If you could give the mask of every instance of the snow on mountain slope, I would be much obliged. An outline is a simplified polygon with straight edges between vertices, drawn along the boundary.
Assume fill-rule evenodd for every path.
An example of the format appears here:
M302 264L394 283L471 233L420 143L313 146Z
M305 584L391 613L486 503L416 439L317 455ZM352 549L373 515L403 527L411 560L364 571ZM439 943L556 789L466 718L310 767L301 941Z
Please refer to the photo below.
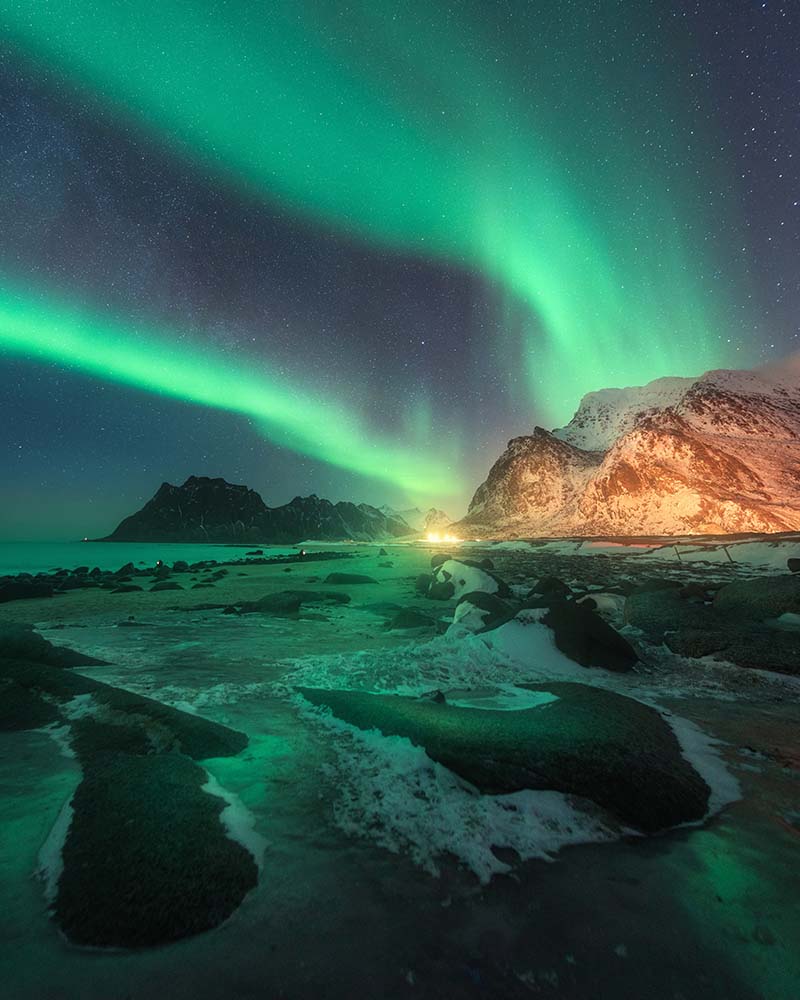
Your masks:
M641 387L587 394L569 425L550 434L537 428L532 436L513 439L476 493L461 526L487 536L601 534L678 534L782 531L800 528L800 371L781 370L709 372L696 379L665 378Z

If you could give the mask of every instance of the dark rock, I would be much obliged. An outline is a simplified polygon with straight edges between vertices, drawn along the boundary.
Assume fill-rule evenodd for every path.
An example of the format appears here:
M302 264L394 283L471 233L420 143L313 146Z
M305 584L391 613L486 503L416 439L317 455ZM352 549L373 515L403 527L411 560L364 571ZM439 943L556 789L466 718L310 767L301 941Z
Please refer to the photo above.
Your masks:
M263 549L256 549L246 553L247 556L259 556L264 554Z
M196 583L192 585L191 589L203 589L214 588L216 584L209 582L205 582L201 583Z
M680 581L661 578L652 578L641 582L634 587L632 593L648 593L672 589L682 589L684 585Z
M186 757L175 754L137 754L104 751L84 761L84 777L72 799L73 817L63 849L63 868L54 905L54 918L67 937L76 944L98 947L131 948L162 944L214 928L229 917L257 882L257 869L251 855L239 844L228 838L219 816L227 803L201 789L208 779L205 771Z
M493 630L514 617L514 610L506 603L495 595L482 592L471 592L461 597L457 604L453 621L467 626L470 619L478 618L483 623L474 630L477 634ZM465 606L467 604L470 609L477 609L473 614Z
M445 601L452 599L455 592L455 586L451 580L447 580L442 582L435 582L430 585L427 596L431 599Z
M111 593L123 594L130 593L143 590L142 586L131 584L124 584L117 587L112 590Z
M157 580L166 580L171 574L171 569L166 565L162 564L162 565L157 566L153 573L153 578Z
M73 575L78 576L84 576L88 575L89 571L88 565L78 567L72 570Z
M187 561L182 560L178 560L173 563L172 571L176 573L184 573L189 571L189 565Z
M382 547L382 548L379 549L378 556L380 557L389 555L386 549Z
M795 630L762 628L748 628L731 634L730 641L727 645L716 652L715 659L725 660L744 668L767 670L794 676L800 676L800 632Z
M732 615L741 620L753 619L760 620L776 618L785 613L800 613L800 576L792 575L781 575L732 582L721 588L717 593L714 600L714 609Z
M48 598L53 596L53 584L12 580L0 584L0 604L18 600L27 599Z
M430 563L432 570L435 570L445 562L450 560L453 558L450 554L438 553L431 557Z
M293 614L299 611L301 606L305 604L333 604L342 605L350 603L351 599L350 595L334 591L301 591L287 590L264 596L257 601L247 602L241 602L236 606L246 613L256 613Z
M571 659L585 667L599 667L618 672L631 671L639 658L630 643L602 618L583 604L564 601L552 606L540 620L554 630L556 646Z
M34 630L32 625L12 623L0 624L0 661L10 659L14 660L19 659L61 668L70 668L82 666L107 665L108 661L102 660L66 647L54 645Z
M571 594L571 590L569 586L561 580L555 577L550 576L546 576L539 579L527 596L530 599L538 595L545 596L554 596L565 597Z
M41 728L61 719L57 708L36 693L8 678L2 676L2 664L0 661L0 731L17 731Z
M340 719L365 730L378 729L385 735L402 735L425 749L428 755L486 794L504 794L526 789L550 789L587 798L615 814L619 820L648 833L704 818L710 789L683 756L675 734L655 709L622 695L580 684L554 682L528 688L557 695L557 700L538 707L513 712L467 709L424 699L348 691L299 688L300 693L314 705L326 706Z
M691 582L682 587L679 591L679 594L682 599L695 603L704 603L709 600L709 594L705 587L695 582Z
M103 571L99 567L95 566L89 572L89 576L96 578L103 576Z
M662 589L637 591L626 598L624 613L626 622L642 630L651 640L660 642L667 632L714 627L714 617L708 607L681 599L679 588L671 587Z
M388 624L389 630L400 629L437 628L437 621L423 612L418 611L414 609L404 609L397 613Z
M792 557L787 560L787 566L790 572L795 573L800 573L800 558Z
M266 595L254 602L243 602L238 605L242 612L253 613L275 614L279 615L296 614L300 609L302 602L302 597L298 592L286 591Z
M390 562L382 562L377 565L381 568L393 568L394 563Z
M135 572L135 568L132 562L128 562L121 567L115 574L117 576L130 576Z
M171 591L184 589L181 585L176 582L167 580L163 580L156 583L150 588L150 592Z
M664 642L670 650L678 655L690 658L699 658L724 649L731 644L732 638L731 631L716 629L711 627L702 629L692 628L687 628L672 632L667 632L664 638Z
M358 574L342 573L331 573L326 577L324 582L330 584L374 584L379 582L370 576Z
M148 698L110 686L76 673L47 665L17 659L0 661L0 677L16 683L57 706L69 701L77 695L90 694L93 701L123 721L135 719L137 725L145 725L157 738L160 746L166 749L174 749L196 759L235 755L247 746L247 737L242 733L198 716L188 714Z

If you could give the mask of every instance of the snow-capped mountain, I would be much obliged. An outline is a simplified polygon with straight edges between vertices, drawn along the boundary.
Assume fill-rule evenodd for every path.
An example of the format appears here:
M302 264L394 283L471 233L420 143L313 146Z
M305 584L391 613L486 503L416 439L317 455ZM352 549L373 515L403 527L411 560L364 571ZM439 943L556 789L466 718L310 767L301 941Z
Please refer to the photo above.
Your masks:
M415 534L424 534L434 531L440 531L452 524L452 518L444 511L433 507L424 512L418 507L402 510L397 510L385 504L379 510L388 517L402 520L410 527Z
M800 529L800 372L789 368L757 371L711 371L697 378L662 378L641 387L602 390L585 396L570 423L552 433L537 427L531 435L513 439L476 492L460 528L482 536L611 534L618 535L715 533Z

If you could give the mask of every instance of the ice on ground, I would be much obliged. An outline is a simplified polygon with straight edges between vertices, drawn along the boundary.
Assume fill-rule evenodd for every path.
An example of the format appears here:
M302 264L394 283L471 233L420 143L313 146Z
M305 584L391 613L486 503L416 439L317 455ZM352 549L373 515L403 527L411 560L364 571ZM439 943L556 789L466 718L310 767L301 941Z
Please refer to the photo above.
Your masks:
M92 717L97 714L98 707L92 694L86 693L84 694L76 695L60 707L65 716L72 721Z
M260 871L263 864L263 856L268 845L267 840L255 830L255 818L236 795L224 788L210 772L206 771L208 780L202 787L202 791L224 800L227 804L220 815L220 820L225 828L228 838L238 843L250 853Z
M728 769L717 749L724 743L709 736L695 724L681 717L662 711L662 715L671 727L680 745L682 754L689 762L706 783L711 791L706 818L719 812L727 805L741 798L741 789L738 781Z
M35 873L44 883L44 894L48 903L53 903L57 893L58 883L64 868L63 857L63 849L73 817L72 796L64 804L38 855L38 866Z
M570 844L611 841L621 834L617 824L594 806L554 791L524 791L506 795L482 795L404 737L385 737L377 732L363 732L320 712L316 715L333 740L337 752L336 763L327 768L328 777L338 790L333 809L335 822L348 835L366 838L395 853L407 853L418 866L438 877L442 858L451 854L483 883L511 868L497 856L494 849L514 849L523 861L535 858L548 859Z

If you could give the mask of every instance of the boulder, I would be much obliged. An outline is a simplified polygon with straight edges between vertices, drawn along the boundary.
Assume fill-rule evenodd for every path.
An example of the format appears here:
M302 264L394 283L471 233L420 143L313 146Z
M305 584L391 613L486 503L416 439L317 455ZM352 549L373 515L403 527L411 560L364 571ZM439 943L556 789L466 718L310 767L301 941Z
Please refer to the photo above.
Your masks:
M203 789L209 778L203 769L183 755L115 752L106 751L80 757L85 774L72 799L72 818L62 851L63 865L53 906L54 919L69 940L84 947L131 948L163 944L216 927L230 916L257 882L258 870L250 852L227 836L220 815L227 802Z
M162 580L153 585L150 589L150 592L171 591L184 589L181 585L174 581Z
M527 688L555 695L557 700L519 711L477 710L434 700L349 691L300 688L299 692L313 705L328 707L337 718L364 730L378 729L386 736L403 736L425 749L428 755L486 794L505 794L527 789L549 789L590 799L616 816L620 822L648 833L704 818L708 807L709 788L683 755L672 729L655 709L621 695L581 684L552 682Z
M639 583L633 588L632 593L648 593L665 590L674 589L682 589L684 584L679 581L662 578L652 578Z
M454 589L454 595L457 599L468 593L476 592L493 593L500 597L510 596L510 590L506 583L476 563L470 563L460 560L448 559L437 568L434 575L437 583L452 582Z
M165 749L174 749L196 759L235 755L247 746L247 737L242 733L198 716L188 714L153 700L56 667L17 659L0 660L0 680L10 681L26 689L43 700L58 707L80 695L90 695L92 704L100 707L104 715L110 714L118 722L133 721L157 736L158 745Z
M114 588L110 593L125 594L143 590L142 586L131 584L123 584Z
M178 560L173 563L172 571L176 573L184 573L189 571L189 565L187 561L182 560Z
M444 601L452 599L455 593L455 586L453 582L449 580L442 582L434 582L430 584L427 595L430 599Z
M44 598L52 598L54 589L51 583L27 581L10 579L0 584L0 604L18 600Z
M599 667L616 672L631 671L639 659L636 652L627 640L595 612L584 604L564 601L553 604L540 621L554 630L556 647L576 662L586 667Z
M330 573L325 579L325 583L341 585L342 584L374 584L379 582L373 578L362 574L340 573Z
M556 577L550 576L546 576L539 579L536 584L527 595L528 599L541 595L565 597L571 595L571 588L565 583Z
M436 628L438 624L436 620L423 612L413 609L403 609L396 614L389 622L387 626L389 630L399 630L425 628Z
M722 587L717 593L714 599L714 610L734 616L739 620L762 620L776 618L785 613L800 613L800 576L784 575L735 581Z
M472 592L460 598L454 612L453 619L453 624L465 627L474 633L483 633L494 629L508 621L514 617L514 611L510 606L495 595L478 592Z
M800 573L800 558L792 557L787 560L787 566L790 572L795 573Z
M653 641L661 642L667 632L686 629L701 630L714 627L715 618L709 607L684 600L680 595L680 588L669 587L659 589L637 591L626 598L624 613L625 621L644 632Z
M33 625L13 623L1 623L0 628L0 661L10 659L19 659L64 668L84 666L107 665L108 661L102 660L66 647L54 645L34 630Z

